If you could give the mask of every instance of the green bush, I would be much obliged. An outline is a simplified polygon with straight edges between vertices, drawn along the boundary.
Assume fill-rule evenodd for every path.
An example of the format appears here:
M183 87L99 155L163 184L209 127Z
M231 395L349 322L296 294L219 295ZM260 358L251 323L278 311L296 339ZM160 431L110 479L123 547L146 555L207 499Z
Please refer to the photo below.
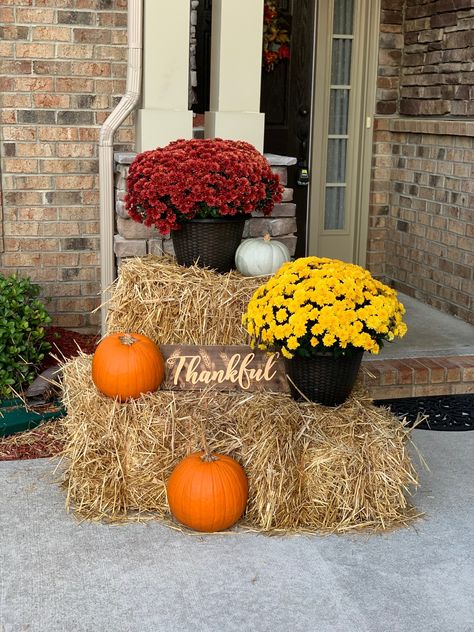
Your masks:
M0 399L10 397L12 393L11 388L20 389L30 383L36 375L36 370L41 364L47 352L50 348L50 344L45 340L46 332L44 326L52 321L41 300L37 298L41 288L26 278L18 278L14 275L7 277L0 274Z

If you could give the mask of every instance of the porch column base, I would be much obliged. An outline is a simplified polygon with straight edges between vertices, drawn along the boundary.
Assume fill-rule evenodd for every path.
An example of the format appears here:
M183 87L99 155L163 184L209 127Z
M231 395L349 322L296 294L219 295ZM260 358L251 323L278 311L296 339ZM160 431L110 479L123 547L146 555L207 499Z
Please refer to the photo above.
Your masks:
M165 146L170 142L179 139L191 139L193 132L193 115L192 111L186 110L167 110L152 108L138 110L137 123L137 139L136 141L137 151L140 152Z
M228 111L209 111L205 113L205 138L220 138L234 140L240 140L248 142L255 146L258 151L263 152L264 125L265 117L264 113L252 112Z

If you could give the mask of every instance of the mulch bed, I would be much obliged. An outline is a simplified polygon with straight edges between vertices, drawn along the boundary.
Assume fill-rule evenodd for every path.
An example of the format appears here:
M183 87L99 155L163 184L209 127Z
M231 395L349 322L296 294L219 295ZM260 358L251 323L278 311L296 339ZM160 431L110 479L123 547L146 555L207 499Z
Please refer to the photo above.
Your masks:
M31 430L0 439L0 461L51 457L59 453L63 447L63 432L60 420L54 420L43 424ZM56 358L62 359L76 356L80 350L88 354L93 353L96 344L100 336L83 334L59 327L49 327L47 333L47 339L51 345L51 351L45 359L39 373L58 362Z
M45 423L31 430L0 439L0 461L6 461L41 458L51 457L59 454L62 450L64 445L62 428L59 420L55 420Z
M64 358L71 358L78 354L79 349L88 354L93 353L95 346L99 339L99 335L90 335L84 334L58 327L49 327L47 331L46 337L52 348L44 362L40 372L46 368L58 362L53 357Z

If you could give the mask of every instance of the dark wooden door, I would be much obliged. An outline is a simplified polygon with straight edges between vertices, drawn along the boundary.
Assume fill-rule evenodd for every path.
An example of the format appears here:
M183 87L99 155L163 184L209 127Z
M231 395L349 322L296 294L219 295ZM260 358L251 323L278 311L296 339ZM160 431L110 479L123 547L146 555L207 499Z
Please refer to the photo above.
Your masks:
M196 95L197 101L193 106L193 111L197 113L202 114L209 110L210 80L211 35L212 15L212 0L199 0L199 4L197 8L197 14L196 37L197 42L196 49L196 62L197 82Z
M297 211L298 238L296 256L305 256L308 185L297 183L304 181L299 176L303 167L307 169L311 116L313 48L314 42L315 0L276 0L275 4L288 23L290 36L290 60L278 63L270 73L262 69L261 100L261 111L265 113L265 125L264 152L297 157L298 165L288 168L288 186L294 189L294 199Z

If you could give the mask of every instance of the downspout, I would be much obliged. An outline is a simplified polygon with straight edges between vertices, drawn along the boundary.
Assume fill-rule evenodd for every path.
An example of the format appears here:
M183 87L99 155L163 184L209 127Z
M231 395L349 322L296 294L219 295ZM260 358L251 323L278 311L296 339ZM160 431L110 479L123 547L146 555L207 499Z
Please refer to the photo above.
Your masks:
M101 127L99 141L99 175L100 197L100 255L102 300L101 313L101 331L104 336L107 311L107 304L110 297L109 289L115 278L113 241L114 229L114 197L113 140L115 132L125 119L134 109L138 102L140 95L142 71L143 26L143 0L128 0L128 58L126 91L118 104Z

